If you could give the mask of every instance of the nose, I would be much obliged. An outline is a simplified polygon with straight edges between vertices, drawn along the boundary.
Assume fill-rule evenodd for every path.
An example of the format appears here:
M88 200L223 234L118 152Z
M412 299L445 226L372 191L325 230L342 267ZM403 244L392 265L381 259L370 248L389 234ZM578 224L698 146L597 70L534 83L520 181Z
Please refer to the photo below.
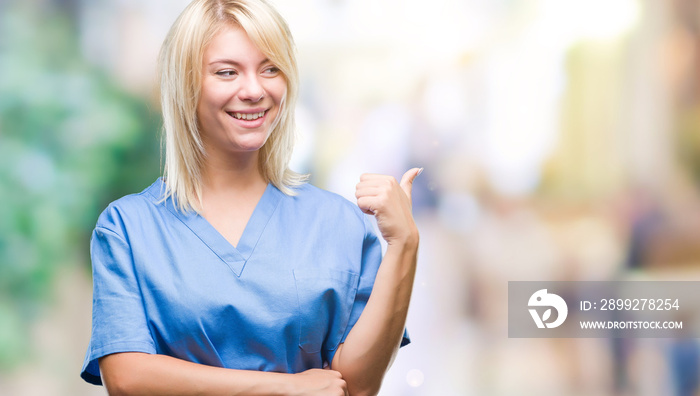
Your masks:
M264 96L265 91L257 75L252 75L238 80L242 83L241 84L238 95L240 100L245 101L253 102L257 102L261 100Z

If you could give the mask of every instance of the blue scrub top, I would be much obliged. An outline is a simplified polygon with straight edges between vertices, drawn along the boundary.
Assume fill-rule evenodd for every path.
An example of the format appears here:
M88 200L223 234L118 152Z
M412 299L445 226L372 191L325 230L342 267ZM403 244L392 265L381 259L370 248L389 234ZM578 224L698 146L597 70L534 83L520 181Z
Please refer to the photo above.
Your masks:
M101 384L98 358L117 352L140 352L166 355L206 365L238 369L296 373L331 362L338 345L343 342L365 307L381 261L381 246L371 224L357 206L339 196L306 184L296 189L297 196L287 196L269 183L235 248L195 211L183 212L176 210L171 199L163 201L164 182L159 179L141 193L127 196L112 203L99 217L91 242L93 274L93 293L92 334L81 374L82 378L93 384ZM405 332L402 346L411 342Z

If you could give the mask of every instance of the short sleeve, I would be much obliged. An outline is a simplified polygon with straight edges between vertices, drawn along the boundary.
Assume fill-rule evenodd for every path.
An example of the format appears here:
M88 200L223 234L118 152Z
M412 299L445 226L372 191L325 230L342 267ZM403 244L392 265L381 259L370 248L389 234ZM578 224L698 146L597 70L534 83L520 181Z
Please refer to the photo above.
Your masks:
M360 317L367 303L371 294L378 270L382 260L382 248L379 238L375 232L373 226L366 216L363 215L365 232L362 249L361 262L361 270L359 282L357 290L350 314L348 324L342 337L339 343L343 343ZM410 343L410 339L407 330L404 331L400 346L402 347ZM337 349L337 344L335 349L328 352L328 362L332 362L334 356Z
M142 295L139 288L130 247L123 236L112 230L102 227L98 224L93 233L91 241L91 254L93 273L93 301L91 338L81 373L81 377L87 382L98 385L102 384L98 362L99 358L113 353L126 352L156 353L156 348L148 328Z

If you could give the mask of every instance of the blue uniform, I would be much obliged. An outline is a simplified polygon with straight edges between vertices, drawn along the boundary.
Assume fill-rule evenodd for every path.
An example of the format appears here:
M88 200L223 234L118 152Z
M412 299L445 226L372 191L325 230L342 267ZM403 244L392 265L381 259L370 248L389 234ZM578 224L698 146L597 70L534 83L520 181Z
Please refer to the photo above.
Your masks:
M91 338L81 375L88 383L101 384L97 358L117 352L139 352L168 355L201 364L238 369L294 373L322 366L333 359L334 354L362 313L370 294L381 259L381 245L366 216L353 204L341 197L307 184L297 188L298 196L287 196L269 183L235 248L202 217L193 211L184 213L175 209L171 199L162 201L163 181L159 180L139 194L130 195L113 202L100 216L92 237L91 248L93 271L93 321ZM402 346L410 342L405 332Z

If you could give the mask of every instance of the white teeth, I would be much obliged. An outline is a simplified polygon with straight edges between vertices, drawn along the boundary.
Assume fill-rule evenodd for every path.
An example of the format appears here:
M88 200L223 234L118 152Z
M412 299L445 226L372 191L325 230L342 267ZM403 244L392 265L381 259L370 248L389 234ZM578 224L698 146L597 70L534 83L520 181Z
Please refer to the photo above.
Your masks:
M256 113L233 113L233 116L238 119L249 120L254 120L264 116L265 112L263 110L262 112Z

